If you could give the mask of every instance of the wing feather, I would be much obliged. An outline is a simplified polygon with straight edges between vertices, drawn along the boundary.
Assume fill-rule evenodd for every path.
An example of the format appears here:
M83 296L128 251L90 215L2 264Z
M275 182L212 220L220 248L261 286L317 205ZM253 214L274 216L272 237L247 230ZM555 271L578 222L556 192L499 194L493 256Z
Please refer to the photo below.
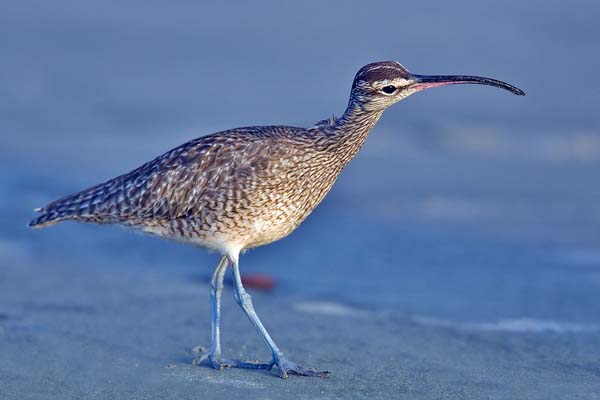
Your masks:
M239 195L240 186L250 190L258 184L252 180L260 179L261 171L268 171L274 158L271 148L281 140L282 134L299 133L303 128L285 127L250 127L217 133L190 141L162 155L130 172L80 192L61 198L40 209L41 215L32 221L29 226L47 226L66 219L103 223L123 222L134 223L146 220L164 220L201 215L204 207L216 207L222 197Z

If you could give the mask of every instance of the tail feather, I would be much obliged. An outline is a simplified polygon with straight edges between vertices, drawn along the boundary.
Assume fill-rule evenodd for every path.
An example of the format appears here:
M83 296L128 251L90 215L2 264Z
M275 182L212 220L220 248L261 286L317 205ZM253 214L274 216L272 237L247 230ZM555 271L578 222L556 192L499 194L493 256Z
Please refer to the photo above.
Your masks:
M82 214L84 210L83 204L79 201L75 195L71 195L50 203L43 207L35 208L34 211L41 213L41 214L28 223L29 227L41 228L53 225L66 219L73 219Z
M43 214L29 222L28 226L35 228L42 228L50 226L55 224L67 218L65 217L61 217L55 212L43 212Z
M55 224L65 219L73 218L82 212L82 203L78 199L78 194L74 194L60 199L50 203L46 206L34 209L34 211L42 213L40 215L31 221L28 225L30 227L43 228Z
M79 204L79 207L73 206L67 208L63 207L51 208L43 208L39 211L43 213L42 214L30 221L28 226L34 228L44 228L66 220L73 220L81 222L106 223L116 222L118 219L111 215L99 214L93 213L89 206L83 204Z
M110 216L98 210L97 201L101 191L96 187L80 192L54 201L43 207L34 209L34 211L42 213L28 224L29 227L41 228L53 225L64 220L76 220L84 222L94 222L98 223L109 222Z
M158 167L157 161L153 161L127 174L122 175L79 192L66 196L34 210L41 213L27 225L33 227L46 227L65 220L74 220L83 222L104 223L111 223L126 220L132 202L141 202L141 197L145 192L143 188L150 183L153 175Z

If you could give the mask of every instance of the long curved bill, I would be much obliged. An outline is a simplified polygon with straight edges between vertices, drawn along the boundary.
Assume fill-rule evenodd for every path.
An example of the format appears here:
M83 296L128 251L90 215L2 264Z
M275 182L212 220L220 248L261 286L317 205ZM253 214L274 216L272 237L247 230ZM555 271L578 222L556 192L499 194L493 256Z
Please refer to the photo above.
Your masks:
M412 74L416 81L411 86L412 89L416 89L418 91L435 87L457 84L475 84L492 86L507 90L516 95L522 96L526 95L524 91L516 87L505 82L485 77L453 75L418 75Z

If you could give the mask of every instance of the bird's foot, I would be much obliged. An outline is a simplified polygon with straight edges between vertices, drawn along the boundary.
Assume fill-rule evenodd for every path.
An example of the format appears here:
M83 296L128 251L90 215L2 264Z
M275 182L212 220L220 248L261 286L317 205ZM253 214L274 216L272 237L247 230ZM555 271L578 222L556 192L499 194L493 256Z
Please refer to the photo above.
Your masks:
M202 354L198 357L193 360L193 365L198 365L205 364L212 368L217 370L221 370L224 368L230 367L229 363L220 356L220 354L216 354L211 351Z
M207 351L200 355L200 356L193 360L193 365L198 365L205 364L214 369L219 370L226 368L262 369L268 370L272 368L273 363L261 363L253 361L248 361L234 360L221 357L220 353L218 354L212 351Z
M284 358L280 358L280 359L276 361L275 360L270 364L278 367L280 378L286 379L290 375L294 375L314 377L327 377L330 373L327 371L320 371L313 369L308 369L298 365Z
M216 353L213 351L205 351L202 347L198 347L193 350L202 354L192 361L194 365L200 365L204 364L214 369L219 370L226 368L239 368L248 369L271 370L275 367L277 368L279 377L286 379L289 375L293 375L315 377L328 377L329 371L320 371L313 369L308 369L294 363L284 358L274 359L269 363L262 363L255 361L245 361L222 358L220 352Z

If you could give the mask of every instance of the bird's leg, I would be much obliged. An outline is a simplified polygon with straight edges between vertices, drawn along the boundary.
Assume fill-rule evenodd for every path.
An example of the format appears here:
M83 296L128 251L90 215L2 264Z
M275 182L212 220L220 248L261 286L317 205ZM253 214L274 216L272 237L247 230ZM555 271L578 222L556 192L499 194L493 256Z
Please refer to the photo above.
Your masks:
M223 256L215 270L212 276L210 284L211 288L210 292L211 296L211 345L209 351L205 352L192 362L196 365L206 362L211 367L219 370L228 367L250 368L261 369L266 369L270 367L270 364L262 364L235 360L231 360L221 357L220 325L221 315L221 296L223 288L223 279L228 266L228 261L227 257Z
M210 283L211 317L211 341L210 350L194 360L194 364L198 365L206 360L210 366L216 369L222 369L224 366L221 360L220 325L221 313L221 295L223 287L223 279L228 265L228 261L226 257L222 257L212 276Z
M288 374L292 374L304 376L325 376L329 373L325 371L319 371L304 368L286 359L281 351L275 343L263 325L255 311L252 302L251 297L245 290L242 283L239 269L238 260L230 258L232 268L234 287L234 293L235 299L265 342L270 350L272 355L272 363L266 364L268 369L277 366L279 370L279 374L281 378L287 378Z

